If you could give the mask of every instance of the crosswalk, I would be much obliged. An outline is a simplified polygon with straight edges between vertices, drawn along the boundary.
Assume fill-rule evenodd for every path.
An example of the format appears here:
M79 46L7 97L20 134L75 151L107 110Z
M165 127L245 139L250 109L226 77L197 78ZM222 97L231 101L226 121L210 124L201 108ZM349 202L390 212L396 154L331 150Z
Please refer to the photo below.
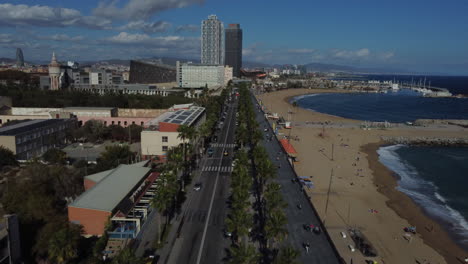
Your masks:
M231 148L235 147L236 144L227 144L217 143L213 143L212 142L211 147L222 147Z
M215 172L219 171L220 172L232 172L232 166L204 166L202 170L204 172Z

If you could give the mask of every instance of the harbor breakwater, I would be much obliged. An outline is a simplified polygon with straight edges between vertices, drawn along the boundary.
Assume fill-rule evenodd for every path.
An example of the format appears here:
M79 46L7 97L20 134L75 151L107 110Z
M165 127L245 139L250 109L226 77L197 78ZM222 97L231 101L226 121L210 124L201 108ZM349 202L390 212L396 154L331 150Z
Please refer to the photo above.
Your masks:
M394 145L400 145L398 144L417 146L443 146L464 147L468 147L468 138L448 138L426 137L404 137L400 136L396 137L381 136L381 139L386 143Z

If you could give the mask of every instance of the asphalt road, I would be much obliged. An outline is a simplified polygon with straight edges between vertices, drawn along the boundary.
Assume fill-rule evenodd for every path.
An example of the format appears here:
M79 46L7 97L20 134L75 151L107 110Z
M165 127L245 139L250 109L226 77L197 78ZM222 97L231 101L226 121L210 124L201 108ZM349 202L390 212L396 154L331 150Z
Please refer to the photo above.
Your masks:
M316 264L339 264L340 262L331 244L327 239L324 233L318 234L305 230L303 226L305 224L319 225L319 221L302 190L301 185L297 182L290 181L296 177L291 166L290 166L286 156L282 151L278 141L274 139L270 141L266 140L265 134L272 135L271 127L265 118L262 111L257 108L256 100L252 97L253 103L256 110L256 119L261 129L268 127L268 132L264 132L264 139L262 143L266 149L271 160L276 164L280 163L281 167L277 169L278 176L276 180L281 186L281 191L284 199L288 205L285 210L288 221L287 225L288 235L285 242L299 250L301 254L298 259L301 263ZM302 243L310 243L309 253L307 253ZM302 209L297 208L299 203L302 207ZM277 162L277 156L281 158Z
M229 247L230 240L224 237L223 231L225 227L224 222L227 212L227 206L226 202L229 195L230 177L232 169L232 161L234 144L235 128L235 116L236 110L234 106L237 102L233 99L233 103L227 109L227 115L223 126L217 134L218 138L217 142L211 144L215 154L211 157L204 157L199 164L201 173L199 177L195 177L194 183L201 182L203 187L200 191L188 190L187 197L182 213L177 217L175 223L179 223L171 231L176 231L176 238L169 256L166 262L163 255L162 263L192 263L196 264L205 263L221 263L226 254L225 249ZM229 152L228 156L222 155L225 150Z

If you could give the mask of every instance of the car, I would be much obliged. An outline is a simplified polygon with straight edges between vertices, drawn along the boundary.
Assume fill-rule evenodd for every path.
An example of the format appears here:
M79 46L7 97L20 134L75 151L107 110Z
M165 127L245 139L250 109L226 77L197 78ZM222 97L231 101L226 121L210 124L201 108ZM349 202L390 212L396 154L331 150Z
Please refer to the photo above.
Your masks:
M213 156L214 150L211 148L209 148L207 152L209 157L212 157Z
M236 160L233 160L232 163L232 167L234 168L237 162L237 158Z
M216 142L217 142L218 138L216 135L214 137L213 135L213 140L211 141Z
M229 154L229 153L226 149L223 154L224 156L228 156Z
M232 237L232 233L230 232L226 229L225 231L224 229L224 233L225 237Z
M196 183L194 186L194 190L196 191L200 191L202 187L202 184L200 183Z
M318 226L316 226L313 228L313 232L316 234L320 234L321 232L321 228Z

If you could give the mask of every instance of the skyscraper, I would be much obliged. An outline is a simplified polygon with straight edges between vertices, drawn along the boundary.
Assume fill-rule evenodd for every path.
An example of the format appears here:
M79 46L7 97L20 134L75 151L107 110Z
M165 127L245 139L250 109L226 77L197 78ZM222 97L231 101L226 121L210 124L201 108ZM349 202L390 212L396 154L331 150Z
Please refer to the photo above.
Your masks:
M201 29L202 33L201 42L201 64L224 65L224 47L225 49L224 40L224 27L222 22L218 19L216 15L210 15L207 20L202 21Z
M240 77L240 70L242 66L242 30L239 24L229 24L228 28L226 28L225 33L225 65L233 67L233 76Z
M16 53L16 66L19 67L23 67L24 65L24 58L23 53L21 49L22 48L17 48Z

